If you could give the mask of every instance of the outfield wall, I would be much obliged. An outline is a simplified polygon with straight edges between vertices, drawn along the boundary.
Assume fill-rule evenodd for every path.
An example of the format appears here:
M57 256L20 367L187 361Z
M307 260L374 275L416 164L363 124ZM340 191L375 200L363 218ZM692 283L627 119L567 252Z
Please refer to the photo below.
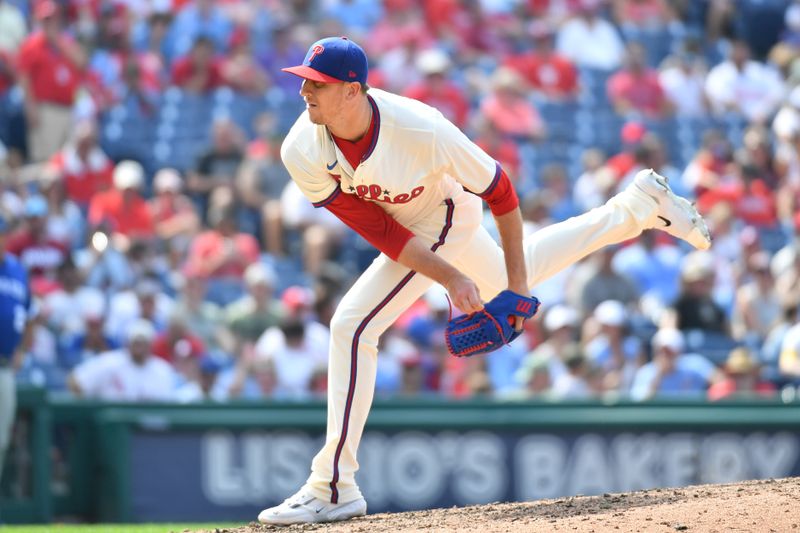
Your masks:
M800 475L800 405L768 402L707 404L694 402L587 404L409 401L375 402L360 450L359 483L369 503L370 513L513 500L528 500L575 495ZM7 521L46 520L51 516L108 521L252 520L261 508L281 501L301 485L324 434L325 404L241 404L198 406L125 406L42 398L38 405L22 402L29 414L41 409L50 423L30 438L39 455L53 443L62 452L68 473L50 492L20 512L21 500L0 509ZM51 470L52 453L36 456L40 477Z

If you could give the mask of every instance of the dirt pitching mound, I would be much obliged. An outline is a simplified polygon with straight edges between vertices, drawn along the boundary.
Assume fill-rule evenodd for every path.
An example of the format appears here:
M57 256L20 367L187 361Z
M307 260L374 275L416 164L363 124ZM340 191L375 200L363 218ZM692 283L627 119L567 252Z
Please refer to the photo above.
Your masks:
M734 531L759 532L800 532L800 477L776 480L755 481L725 485L705 485L676 489L655 489L630 493L575 497L524 503L506 503L390 514L378 514L335 524L319 524L284 527L267 526L256 523L233 529L228 528L206 533L321 532L373 533L422 532L498 532L519 533L560 531L571 532L664 532L679 531L719 533Z

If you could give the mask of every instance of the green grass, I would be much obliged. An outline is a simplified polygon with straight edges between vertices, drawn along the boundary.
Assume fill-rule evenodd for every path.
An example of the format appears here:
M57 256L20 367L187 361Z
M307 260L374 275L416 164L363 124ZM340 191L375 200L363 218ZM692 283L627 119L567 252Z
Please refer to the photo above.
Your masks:
M215 528L228 528L246 525L243 521L242 523L178 523L150 524L60 524L11 526L5 525L0 527L1 533L167 533L171 532L180 533L186 530L192 531L203 530L214 531Z

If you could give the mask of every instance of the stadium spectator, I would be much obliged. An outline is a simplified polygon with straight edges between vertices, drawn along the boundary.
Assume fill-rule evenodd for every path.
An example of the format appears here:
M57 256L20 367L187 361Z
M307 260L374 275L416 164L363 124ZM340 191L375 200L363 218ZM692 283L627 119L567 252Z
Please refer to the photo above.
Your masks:
M619 250L612 260L612 265L614 270L635 282L638 290L642 297L661 308L670 304L677 298L679 290L680 265L682 253L678 247L670 243L659 242L656 232L646 231L641 234L638 239L630 245Z
M449 120L461 128L466 125L469 111L469 104L464 93L456 84L449 80L448 73L452 63L446 53L438 49L431 49L423 52L416 58L416 67L424 77L420 81L409 86L405 91L404 95L421 101L439 110Z
M33 162L42 162L49 158L67 141L72 121L72 107L76 100L83 70L87 62L86 56L80 45L74 41L63 27L58 5L52 0L38 2L34 10L35 17L41 27L26 38L19 50L18 63L20 83L25 95L25 110L28 139L29 159Z
M539 20L535 20L527 26L527 34L533 39L534 47L531 51L510 56L504 61L504 65L512 68L525 78L535 96L543 100L554 101L561 101L574 98L578 89L578 77L576 68L571 61L553 50L553 28L546 22Z
M640 120L630 120L625 122L620 131L620 138L622 146L620 151L606 160L602 172L603 174L607 174L617 185L626 177L636 165L636 150L640 145L647 134L647 130ZM602 175L604 180L606 175Z
M71 391L77 396L104 401L143 402L154 401L168 401L173 397L174 373L170 365L162 359L152 355L151 346L156 333L153 327L147 320L136 320L127 330L127 344L125 348L101 354L78 365L69 376L68 383Z
M589 399L597 394L592 387L589 376L593 371L587 358L578 343L573 343L566 346L561 356L566 370L553 380L550 393L553 399L560 400L568 400Z
M72 131L71 139L57 152L50 158L47 168L47 174L63 181L67 197L83 209L87 209L91 200L94 195L111 187L114 164L98 144L96 125L90 121L85 121L76 125Z
M712 129L703 133L702 144L684 171L681 179L685 188L694 192L697 197L707 190L716 188L718 184L730 182L733 178L734 171L733 158L733 149L730 142L720 130Z
M50 238L63 243L67 249L73 250L85 244L85 220L81 209L73 202L66 197L63 182L44 173L39 182L41 192L48 204L47 234Z
M227 329L221 326L222 320L222 310L215 304L205 299L207 281L201 278L193 276L181 277L173 311L185 317L189 330L200 338L214 356L218 357L222 354L226 355L232 351L235 340Z
M262 96L270 86L270 80L254 55L247 28L239 27L231 34L230 50L220 64L220 73L223 84L237 91L254 96Z
M172 58L178 57L186 53L201 39L207 42L210 46L210 51L222 52L227 49L231 33L233 29L231 21L225 14L221 6L217 5L213 0L196 0L184 5L177 14L170 28L170 37L172 44L172 49L170 54Z
M679 331L674 329L661 329L656 333L651 341L653 352L653 361L644 365L636 372L631 389L631 399L638 401L647 400L651 398L681 395L688 396L698 396L706 392L706 380L697 372L682 365L681 358L685 348L685 342L683 334Z
M583 340L584 348L583 352L591 365L601 370L603 375L601 386L606 391L616 391L625 392L630 389L636 372L644 362L644 349L638 338L629 333L630 321L629 313L621 302L614 300L607 300L597 305L592 314L592 320L585 322Z
M610 246L599 251L587 260L579 264L571 281L569 290L568 299L585 316L591 314L596 307L606 300L617 300L626 305L636 301L639 296L636 286L632 280L614 271L612 266L614 256L619 248L618 246Z
M237 171L243 159L243 155L245 139L240 128L228 118L221 118L215 120L211 128L211 144L199 156L194 167L187 175L187 190L194 195L201 207L204 221L211 192L217 188L234 189Z
M573 185L573 200L577 208L584 212L604 204L611 197L616 186L616 182L610 172L605 171L605 156L600 150L591 148L584 151L581 158L583 170Z
M715 66L709 71L706 81L705 89L713 111L718 114L739 113L751 123L764 124L778 107L784 94L784 84L778 73L770 67L751 59L749 45L744 40L736 40L732 44L727 60Z
M274 290L277 279L275 272L265 264L257 262L247 266L243 276L247 292L244 296L228 305L224 310L225 324L236 338L240 349L243 344L254 345L261 335L268 329L279 324L284 313L279 302L274 297Z
M526 359L515 376L516 380L522 387L520 393L523 398L543 398L549 396L551 388L552 382L549 372L547 361L539 358L532 357Z
M238 356L234 366L224 369L218 377L212 394L225 400L237 399L248 400L259 400L269 398L274 394L277 380L275 373L274 364L270 358L262 355L250 347L243 350Z
M280 159L280 136L278 132L277 116L272 113L263 113L254 120L257 137L247 145L243 161L238 168L236 179L237 193L245 209L258 212L261 220L261 232L263 248L274 256L283 256L286 252L284 248L284 232L280 200L282 192L291 179Z
M738 219L746 224L761 228L766 227L774 227L777 223L777 213L774 194L764 178L765 174L761 170L746 152L740 152L736 155L733 170L728 181L719 183L712 189L708 189L698 196L698 207L701 212L707 212L719 202L723 201L731 204Z
M56 277L58 267L65 261L68 251L64 243L49 237L47 232L48 218L48 203L40 194L28 198L25 202L25 218L21 228L9 236L6 245L7 252L17 256L29 273L31 290L36 295L42 295L58 288Z
M285 317L278 326L284 341L281 345L272 346L268 351L257 352L262 357L268 357L274 369L276 381L275 396L279 398L292 398L297 399L308 398L312 393L313 380L319 369L327 369L328 346L321 346L309 338L307 325L302 319L295 317Z
M401 327L393 325L383 334L379 340L378 352L382 355L377 359L376 380L376 394L388 396L396 394L402 390L404 383L404 375L408 366L418 366L420 357L419 350Z
M105 304L86 305L80 309L80 318L83 323L83 330L73 333L64 334L59 337L59 363L61 368L67 371L71 370L78 365L103 353L119 349L122 344L105 332Z
M475 121L475 137L474 141L477 145L498 162L507 173L510 179L518 189L523 185L524 179L521 175L521 159L518 144L508 137L502 134L493 122L482 117L478 117Z
M709 332L726 333L728 329L727 320L725 312L713 299L712 294L716 274L712 255L708 252L696 251L687 255L683 260L681 268L681 287L679 295L673 306L677 317L677 329L682 330L690 330L699 329Z
M307 47L298 44L293 25L286 23L282 23L278 21L277 26L273 29L271 43L258 57L260 63L264 68L267 74L281 90L286 95L299 91L300 86L296 77L280 71L286 65L302 64Z
M414 27L402 29L397 38L401 40L399 45L387 51L379 57L378 66L382 81L381 88L400 94L404 93L407 88L421 82L424 74L417 69L417 60L431 44L426 33L420 28Z
M113 173L114 188L94 194L90 203L87 218L91 227L96 229L101 228L107 231L116 249L125 252L131 248L132 243L138 240L151 240L156 234L149 206L139 191L144 187L144 170L138 162L127 160L116 164Z
M759 366L746 348L741 347L732 350L724 366L726 378L710 386L708 390L708 400L715 401L735 397L739 398L757 396L773 396L777 390L773 384L759 378Z
M185 275L203 277L209 284L207 299L220 305L225 305L238 298L242 292L241 279L247 267L258 260L258 243L252 235L239 232L233 211L228 207L213 208L209 214L209 221L213 229L208 230L197 235L192 240L184 267Z
M554 380L567 371L561 356L566 352L567 346L578 340L577 328L578 324L578 314L573 308L559 304L550 308L544 318L543 322L545 334L544 340L529 353L521 363L520 368L526 367L533 361L542 361L546 364L549 376Z
M173 301L162 289L161 285L154 279L150 277L146 277L139 280L131 289L114 293L109 302L107 316L106 331L115 339L123 341L130 325L141 319L147 320L158 332L165 328L172 309Z
M148 100L162 89L164 80L162 74L165 66L160 55L147 50L140 51L133 48L130 36L130 28L125 9L110 5L101 12L101 19L98 25L99 34L96 39L95 47L90 57L88 68L90 77L94 83L94 96L100 100L101 106L122 101L129 96L136 96Z
M151 348L152 354L174 365L177 370L182 374L181 361L190 358L199 359L207 352L202 340L191 332L186 316L173 311L169 318L165 329L161 332L156 334Z
M153 219L155 233L158 238L172 247L171 249L181 253L188 245L188 240L199 230L199 219L195 208L190 199L182 194L183 180L177 170L170 168L162 168L156 174L153 181L155 196L149 200L149 210ZM181 241L174 244L173 239Z
M283 293L280 300L281 310L279 315L280 323L265 330L256 343L254 351L261 356L268 356L276 350L284 350L286 345L285 334L279 326L289 319L302 322L304 326L304 341L308 349L318 353L326 353L330 335L329 327L319 322L313 313L314 301L314 295L309 289L299 286L289 286Z
M738 339L759 343L763 342L770 330L780 319L782 312L779 297L775 290L774 281L770 270L769 255L762 251L750 257L747 269L751 279L737 289L732 325L733 336Z
M141 19L133 24L131 39L136 50L156 58L164 65L170 64L173 58L172 52L172 36L169 31L173 16L169 10L169 5L161 6L156 4L146 18ZM166 74L162 71L162 78Z
M683 43L676 53L666 58L660 69L658 77L660 84L676 115L680 117L695 118L705 117L708 113L708 104L705 92L705 80L707 73L707 69L702 59L693 48L692 43Z
M501 67L495 71L491 79L491 93L481 101L480 113L502 134L518 141L537 140L542 139L546 133L544 124L538 112L531 102L526 98L524 82L517 72L508 67Z
M633 165L627 173L623 175L616 189L618 193L623 190L625 186L632 183L637 173L644 169L652 169L666 178L670 182L670 186L675 193L691 197L691 191L685 190L680 180L680 170L670 165L663 142L656 134L648 132L644 134L640 142L633 150Z
M600 16L602 0L580 0L577 13L560 27L556 39L556 49L558 53L572 61L580 68L588 68L609 71L614 70L619 67L622 62L624 51L623 41L612 24Z
M624 67L612 75L608 80L607 89L608 96L617 114L626 117L662 118L671 112L671 106L665 96L656 71L647 67L644 47L638 43L629 43L626 48Z
M173 84L191 93L204 94L224 84L221 68L221 60L215 55L213 43L209 38L201 36L197 38L188 54L178 57L172 65L171 78Z
M216 381L221 369L221 364L211 357L206 356L200 359L197 363L191 375L187 376L186 380L183 384L179 385L175 393L175 399L180 403L193 403L207 401L219 401L225 399L219 397L219 390L216 386Z
M41 306L48 319L48 325L58 336L77 334L82 332L84 328L85 312L92 316L96 314L102 315L105 309L106 298L102 291L94 287L86 286L80 271L68 255L58 268L57 275L58 288L49 293L42 298Z
M541 181L542 187L541 191L546 197L549 207L549 211L550 215L554 221L562 221L579 214L577 208L573 202L572 196L569 189L570 185L566 167L557 163L553 163L544 167L541 171Z
M343 240L345 235L343 223L327 210L315 209L308 201L294 182L290 180L281 195L281 211L283 219L283 226L288 230L299 233L302 237L302 250L303 265L304 271L314 276L321 272L326 261L335 255L337 248Z

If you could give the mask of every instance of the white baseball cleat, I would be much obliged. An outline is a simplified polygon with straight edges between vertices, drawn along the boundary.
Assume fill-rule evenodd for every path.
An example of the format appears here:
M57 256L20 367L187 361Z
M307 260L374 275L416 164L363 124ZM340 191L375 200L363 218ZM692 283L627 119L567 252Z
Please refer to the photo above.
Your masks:
M280 505L263 510L258 516L258 521L265 524L282 525L303 524L340 521L355 517L366 515L367 505L363 497L350 502L335 504L318 499L302 488L298 493L288 498Z
M659 229L685 241L700 250L707 250L711 245L711 237L705 222L692 203L674 193L669 186L668 180L651 169L646 169L637 173L633 181L633 185L656 201L658 205L657 219L653 227Z

